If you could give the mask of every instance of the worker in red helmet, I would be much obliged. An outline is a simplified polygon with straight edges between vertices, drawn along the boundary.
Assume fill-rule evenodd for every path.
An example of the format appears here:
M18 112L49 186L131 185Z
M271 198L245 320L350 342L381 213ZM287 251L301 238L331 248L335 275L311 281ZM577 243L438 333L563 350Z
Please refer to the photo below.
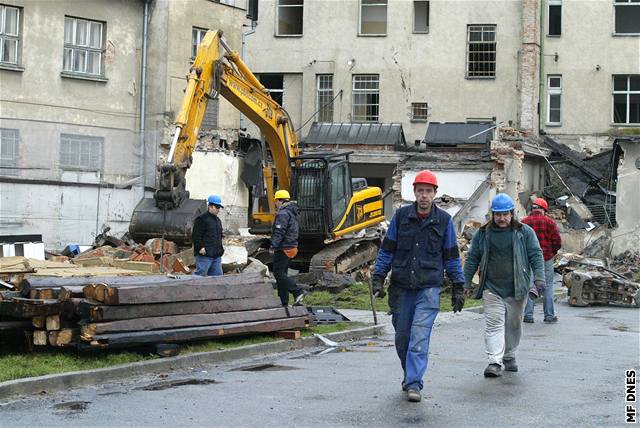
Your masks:
M554 270L554 258L561 246L561 239L559 230L554 220L547 216L548 206L547 201L542 198L536 198L533 202L530 215L521 221L530 226L535 232L543 252L545 275L545 288L543 292L543 310L545 323L554 323L558 321L554 308L553 297L554 292L553 288ZM534 300L529 297L528 301L525 308L523 321L526 323L534 323Z
M374 293L379 297L385 296L384 285L387 274L391 271L388 300L395 332L395 346L404 372L402 387L411 402L420 402L424 374L427 368L431 330L440 307L440 294L445 272L453 284L452 303L454 312L461 311L464 304L463 276L456 236L456 231L450 215L435 205L434 201L439 183L434 173L425 169L416 175L413 185L415 203L400 208L394 214L378 254L371 282Z

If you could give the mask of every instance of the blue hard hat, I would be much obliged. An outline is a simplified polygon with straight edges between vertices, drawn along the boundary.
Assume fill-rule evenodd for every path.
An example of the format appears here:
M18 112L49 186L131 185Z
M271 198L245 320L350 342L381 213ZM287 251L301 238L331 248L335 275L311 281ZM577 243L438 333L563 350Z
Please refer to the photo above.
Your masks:
M222 206L222 201L220 196L216 195L210 195L207 200L208 204L210 205L214 205L220 208L224 208L223 204Z
M491 203L491 212L507 212L513 210L515 206L513 199L508 195L504 193L498 193L493 199Z

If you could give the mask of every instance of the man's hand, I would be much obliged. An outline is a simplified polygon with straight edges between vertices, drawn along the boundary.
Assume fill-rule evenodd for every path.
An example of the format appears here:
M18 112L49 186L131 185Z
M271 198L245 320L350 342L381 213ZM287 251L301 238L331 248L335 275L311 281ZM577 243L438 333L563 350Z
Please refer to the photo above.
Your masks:
M384 282L385 278L381 276L377 275L373 275L371 278L372 291L374 295L375 296L379 298L383 298L386 294L384 290Z
M455 283L453 284L451 300L454 314L461 311L464 306L465 298L465 294L464 285L461 283Z
M464 296L467 297L471 297L474 291L474 288L472 287L468 288L464 288Z
M535 280L534 283L534 285L537 291L538 291L538 295L542 295L546 287L545 284L545 282L540 280Z
M204 247L199 250L199 254L204 256L205 254L206 256L206 250Z

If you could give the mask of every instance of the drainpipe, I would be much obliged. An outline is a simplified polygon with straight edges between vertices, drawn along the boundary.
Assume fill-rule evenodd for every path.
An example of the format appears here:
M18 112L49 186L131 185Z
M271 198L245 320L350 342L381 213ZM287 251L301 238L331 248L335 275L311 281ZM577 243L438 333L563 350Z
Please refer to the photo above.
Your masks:
M545 22L545 12L544 14L546 0L540 0L540 21L539 28L540 38L539 61L539 100L538 104L539 108L538 132L539 136L543 127L544 107L544 98L545 100L544 91L545 82L544 71L544 42L545 36L544 32Z
M250 26L252 28L248 31L242 33L241 59L245 62L245 51L246 37L256 32L257 21L251 20ZM240 112L240 128L245 129L247 128L246 124L247 118Z
M142 55L142 63L140 91L140 115L139 138L139 150L140 168L139 172L140 176L139 187L139 199L143 199L146 179L145 172L145 125L146 103L146 86L147 64L148 23L148 12L150 0L144 0L143 36Z

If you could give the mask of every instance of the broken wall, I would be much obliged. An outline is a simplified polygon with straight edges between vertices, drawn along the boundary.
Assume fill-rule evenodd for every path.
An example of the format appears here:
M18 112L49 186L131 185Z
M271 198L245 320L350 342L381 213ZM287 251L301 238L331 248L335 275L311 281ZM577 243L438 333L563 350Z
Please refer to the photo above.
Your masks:
M626 142L618 141L624 153L624 157L621 164L618 168L618 175L616 205L616 216L618 227L613 233L613 246L612 253L616 255L627 250L637 250L640 237L640 139Z

